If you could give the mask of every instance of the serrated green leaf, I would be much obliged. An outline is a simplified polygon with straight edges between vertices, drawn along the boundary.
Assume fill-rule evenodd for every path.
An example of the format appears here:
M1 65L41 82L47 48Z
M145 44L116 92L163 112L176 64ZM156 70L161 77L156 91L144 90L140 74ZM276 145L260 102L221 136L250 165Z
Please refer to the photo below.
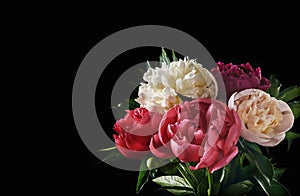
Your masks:
M238 196L245 195L249 192L250 192L254 184L250 181L249 180L245 180L231 185L227 187L222 191L220 195L223 196Z
M267 90L268 93L272 96L276 98L278 97L280 90L280 89L282 85L279 80L276 79L276 75L272 75L270 76L270 80L269 80L271 85L270 86Z
M153 179L152 181L158 184L163 187L181 187L188 188L192 189L192 187L187 183L185 179L179 176L173 175L170 175L166 176L161 176Z
M286 187L276 180L273 180L272 183L271 187L269 188L269 192L271 196L289 196L291 195L289 191Z
M276 180L279 180L283 174L286 170L286 168L276 168L275 166L274 171L274 177L272 177Z
M286 88L279 93L278 99L282 100L286 102L290 101L294 99L299 96L300 96L300 87L295 86L291 86L287 88Z
M289 103L289 107L290 107L293 113L295 119L299 117L300 113L300 101L294 101Z
M300 138L300 134L299 133L291 132L293 131L290 131L286 132L285 138L288 142L288 152L290 150L293 140L298 139L296 138Z

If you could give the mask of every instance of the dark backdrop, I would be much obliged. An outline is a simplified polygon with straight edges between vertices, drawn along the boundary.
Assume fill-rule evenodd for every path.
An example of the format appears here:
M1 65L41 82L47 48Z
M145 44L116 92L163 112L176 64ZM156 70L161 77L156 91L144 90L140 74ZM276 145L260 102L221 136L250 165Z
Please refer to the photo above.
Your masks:
M292 16L287 18L266 16L255 20L251 17L242 18L238 20L239 14L233 14L233 18L223 19L223 15L227 13L217 13L212 21L209 15L192 15L189 19L174 21L171 16L162 21L158 20L154 22L148 19L143 22L133 22L135 17L122 21L112 19L108 22L104 16L100 17L92 22L88 19L83 20L79 17L67 17L62 19L63 26L61 31L57 31L61 41L61 45L66 52L63 54L66 60L64 68L72 78L69 82L71 90L76 71L81 62L90 49L107 36L122 29L137 25L152 24L163 25L173 27L183 31L191 35L204 45L216 61L239 63L249 63L255 67L261 67L263 75L268 77L272 74L277 74L278 79L286 86L300 84L297 76L298 58L299 34ZM135 195L135 188L138 172L125 171L114 168L104 163L100 164L98 159L89 151L81 140L74 123L71 119L71 124L67 132L66 144L60 150L64 156L57 163L60 173L54 186L60 188L58 192L83 192L87 195ZM298 166L300 162L297 158L300 145L300 140L296 140L290 152L286 152L287 143L284 141L273 151L274 161L289 169L284 174L281 181L295 196L298 192L297 181L299 173ZM134 62L142 56L146 58L157 58L157 50L149 48L132 51L123 58L129 62ZM102 114L109 111L110 103L104 98L100 101L95 101L101 109L96 112ZM159 195L159 192L153 192L153 185L148 185L140 195ZM107 119L105 126L109 128L113 125L113 119ZM102 92L97 92L98 98L110 96ZM299 122L295 124L296 131L299 131Z

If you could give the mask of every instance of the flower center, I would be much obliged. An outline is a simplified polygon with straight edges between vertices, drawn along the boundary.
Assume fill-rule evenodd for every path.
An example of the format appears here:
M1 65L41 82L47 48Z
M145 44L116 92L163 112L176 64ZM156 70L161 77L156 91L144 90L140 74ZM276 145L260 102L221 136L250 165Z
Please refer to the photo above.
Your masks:
M236 99L237 111L245 125L247 129L254 132L258 132L266 134L273 132L275 127L283 120L283 116L277 104L277 101L268 94L264 94L260 92L255 92L254 94L242 97L237 100Z

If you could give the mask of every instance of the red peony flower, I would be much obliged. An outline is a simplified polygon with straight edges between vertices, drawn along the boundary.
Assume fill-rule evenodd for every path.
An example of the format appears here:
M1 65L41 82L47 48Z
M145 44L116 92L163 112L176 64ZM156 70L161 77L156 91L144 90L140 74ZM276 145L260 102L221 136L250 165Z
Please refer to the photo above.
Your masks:
M207 167L211 173L225 166L235 157L238 152L238 149L236 145L241 131L241 121L238 115L235 111L228 108L223 102L204 98L200 98L189 102L187 101L180 105L175 106L166 112L159 127L159 131L153 137L150 144L150 151L156 156L160 158L170 158L175 155L181 162L194 162L197 164L190 168L194 170Z
M152 135L158 131L159 124L163 115L157 113L151 112L144 108L137 108L133 110L127 110L125 117L119 120L115 123L113 128L118 134L113 135L116 145L119 151L127 158L140 159L144 158L147 153L149 153L149 146Z

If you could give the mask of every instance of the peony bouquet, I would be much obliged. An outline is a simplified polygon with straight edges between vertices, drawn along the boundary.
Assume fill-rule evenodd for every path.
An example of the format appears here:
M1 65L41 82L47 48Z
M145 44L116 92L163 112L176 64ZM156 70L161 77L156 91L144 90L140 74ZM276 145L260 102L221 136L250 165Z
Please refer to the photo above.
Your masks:
M167 191L175 195L224 195L290 195L289 191L279 180L285 169L276 167L269 156L268 150L286 139L290 145L293 139L298 138L299 134L291 130L295 120L299 115L300 104L297 99L300 95L300 88L295 85L281 90L281 83L273 75L268 79L262 76L261 69L252 67L249 63L237 65L230 63L217 62L215 68L209 70L195 60L188 57L178 60L173 52L172 61L167 55L163 48L160 58L160 66L154 67L149 66L143 75L144 82L139 83L137 97L130 100L130 109L126 109L126 114L116 121L113 127L114 133L115 148L124 158L140 160L140 169L136 187L137 193L143 189L144 185L151 181L158 185L161 190Z

